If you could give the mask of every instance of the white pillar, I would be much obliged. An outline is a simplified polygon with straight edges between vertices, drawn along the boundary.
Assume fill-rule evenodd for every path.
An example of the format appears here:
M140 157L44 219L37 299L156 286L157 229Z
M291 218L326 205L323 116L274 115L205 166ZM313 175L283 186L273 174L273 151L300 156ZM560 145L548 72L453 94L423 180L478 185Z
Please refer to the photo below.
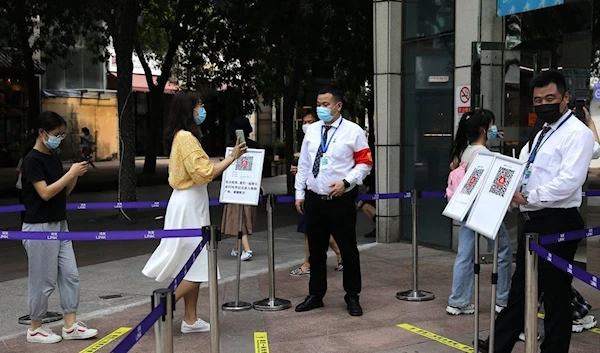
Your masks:
M401 109L400 105L401 93L401 68L402 58L401 54L402 36L402 1L373 1L374 11L374 45L375 127L376 187L378 193L391 193L400 191L401 179L400 173L401 161ZM400 200L380 200L377 204L377 242L397 242L400 238Z

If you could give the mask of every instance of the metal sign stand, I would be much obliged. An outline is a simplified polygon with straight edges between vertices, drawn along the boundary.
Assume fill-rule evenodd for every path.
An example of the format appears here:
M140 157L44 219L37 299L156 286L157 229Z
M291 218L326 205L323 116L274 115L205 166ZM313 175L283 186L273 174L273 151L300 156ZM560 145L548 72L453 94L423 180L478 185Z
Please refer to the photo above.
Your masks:
M412 221L412 239L413 261L413 289L397 293L396 298L401 300L421 302L422 301L429 301L434 299L435 297L432 292L424 291L418 289L418 255L417 230L418 194L416 190L412 190L411 193Z
M285 299L275 298L275 263L274 258L275 254L274 247L274 241L275 237L274 233L273 218L274 195L270 194L267 197L267 205L266 203L267 211L268 233L268 245L269 255L268 259L269 271L269 298L254 302L253 306L255 310L264 311L278 311L287 309L291 307L291 301Z
M238 246L237 257L236 285L236 292L235 301L233 302L224 303L222 306L222 310L227 311L243 311L248 310L252 308L252 304L246 302L240 301L239 296L240 298L241 272L241 262L243 230L243 205L239 205L239 223L238 238L237 242Z
M480 290L479 281L480 268L479 259L479 246L480 236L478 232L475 232L474 257L474 343L475 353L479 352L478 346L479 338L479 288Z
M220 330L218 304L218 283L217 260L218 243L221 239L220 229L217 226L203 227L203 234L208 233L210 237L208 247L209 286L210 323L211 353L220 353Z
M492 285L491 290L491 303L490 318L489 349L490 353L494 351L495 327L496 301L497 295L498 269L499 233L495 239L494 244L493 263L493 267L491 281ZM478 342L475 343L478 344Z

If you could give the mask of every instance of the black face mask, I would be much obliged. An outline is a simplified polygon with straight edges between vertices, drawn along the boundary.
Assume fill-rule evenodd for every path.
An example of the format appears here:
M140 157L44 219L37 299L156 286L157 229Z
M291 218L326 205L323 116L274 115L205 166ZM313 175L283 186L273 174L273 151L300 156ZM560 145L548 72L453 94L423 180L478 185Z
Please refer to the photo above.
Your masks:
M559 120L563 115L560 110L560 103L554 103L552 104L546 104L534 106L534 111L538 118L547 123L551 124Z

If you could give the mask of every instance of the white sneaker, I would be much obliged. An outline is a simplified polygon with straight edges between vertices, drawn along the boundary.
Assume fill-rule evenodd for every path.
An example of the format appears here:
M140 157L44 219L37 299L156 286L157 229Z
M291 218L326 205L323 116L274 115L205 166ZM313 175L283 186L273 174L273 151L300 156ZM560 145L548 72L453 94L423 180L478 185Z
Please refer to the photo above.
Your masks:
M248 251L243 251L241 258L242 261L246 261L250 260L253 256L253 254L252 250Z
M79 321L74 324L71 328L62 328L62 338L66 340L80 340L92 338L98 335L98 330L88 328L83 322Z
M232 248L231 255L233 257L237 257L238 253L237 250L233 249Z
M47 344L58 343L63 339L59 335L55 334L50 328L40 327L33 331L28 328L27 333L26 341L32 343L43 343Z
M505 306L507 305L503 305L497 304L495 306L495 310L497 314L498 314L507 307Z
M596 326L597 325L597 321L594 316L590 315L588 315L583 318L578 320L573 320L572 325L572 332L576 332L578 333L583 331L584 330L588 330Z
M525 342L525 334L523 333L522 332L519 336L519 340ZM538 342L540 339L540 335L538 332L537 337Z
M468 305L461 307L450 306L450 305L446 307L446 312L451 315L472 314L474 314L474 304L468 304Z
M210 330L210 324L199 318L198 318L196 322L192 325L187 324L184 319L182 322L181 327L181 332L185 334L186 333L198 333L209 332Z

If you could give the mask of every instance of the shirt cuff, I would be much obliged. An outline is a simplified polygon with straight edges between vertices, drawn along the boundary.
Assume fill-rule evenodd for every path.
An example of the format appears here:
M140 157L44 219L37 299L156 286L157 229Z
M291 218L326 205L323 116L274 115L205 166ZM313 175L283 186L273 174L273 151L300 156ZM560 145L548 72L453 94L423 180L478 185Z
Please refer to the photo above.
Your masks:
M350 174L344 179L350 184L350 188L356 185L357 184L357 180L354 176Z
M535 190L534 190L528 194L527 199L528 204L537 204L541 202L539 193L537 189Z
M295 199L298 200L304 200L305 198L305 190L296 190L296 195Z

